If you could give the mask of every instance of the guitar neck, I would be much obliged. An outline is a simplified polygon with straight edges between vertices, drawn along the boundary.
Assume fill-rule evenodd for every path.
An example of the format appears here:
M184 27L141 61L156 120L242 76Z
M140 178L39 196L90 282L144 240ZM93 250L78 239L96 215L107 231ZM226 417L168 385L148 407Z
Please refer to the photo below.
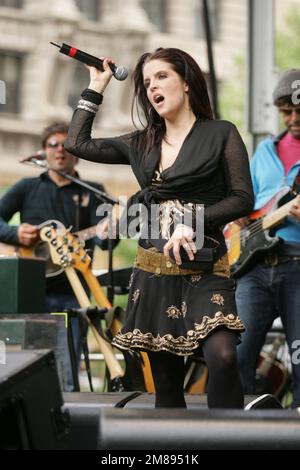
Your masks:
M96 236L97 226L98 225L95 225L76 232L76 234L80 240L86 241L91 239L95 237Z
M98 306L109 308L108 309L112 307L111 303L108 300L104 292L97 279L92 272L90 268L84 272L82 273L94 297Z
M87 318L92 331L100 349L103 355L104 359L109 371L111 380L124 375L124 372L115 356L111 345L100 336L97 330L87 317ZM67 267L65 270L65 272L71 285L79 304L82 308L86 308L92 305L82 285L76 272L73 268Z
M282 206L272 213L264 217L263 221L262 222L262 227L264 230L272 228L274 226L280 222L288 215L289 211L292 206L294 202L294 199L287 203Z
M97 279L89 267L89 269L82 273L98 305L103 307L110 308L112 307L101 287ZM146 353L141 351L140 353L142 357L143 361L142 366L143 373L146 389L148 393L152 393L155 391L154 384L152 376L150 363L148 357ZM111 326L111 331L114 336L118 333L122 326L121 322L116 318L114 316Z

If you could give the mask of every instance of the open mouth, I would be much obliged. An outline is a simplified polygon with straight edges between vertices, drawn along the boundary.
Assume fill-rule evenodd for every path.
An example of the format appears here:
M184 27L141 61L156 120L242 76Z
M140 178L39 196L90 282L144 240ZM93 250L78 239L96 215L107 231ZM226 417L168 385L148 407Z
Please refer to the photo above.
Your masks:
M164 101L164 97L161 95L156 95L154 98L154 102L157 104L162 103L160 102Z

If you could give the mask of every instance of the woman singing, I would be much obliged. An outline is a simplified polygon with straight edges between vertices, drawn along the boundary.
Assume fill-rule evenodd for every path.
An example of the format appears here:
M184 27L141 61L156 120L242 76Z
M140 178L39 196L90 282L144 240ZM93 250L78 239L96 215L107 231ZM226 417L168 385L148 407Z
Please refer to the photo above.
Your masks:
M103 62L104 72L89 66L91 79L89 88L84 90L72 120L65 148L71 153L86 160L102 163L130 165L142 189L131 198L129 206L135 203L143 204L148 210L154 204L158 207L158 236L140 237L128 302L126 323L112 341L120 349L140 349L148 352L156 391L156 407L186 407L183 389L184 379L184 356L202 353L209 369L208 392L208 406L212 408L243 408L243 395L237 366L236 349L243 326L236 312L233 281L229 276L229 268L222 229L225 224L251 212L253 204L252 187L246 150L236 127L228 121L214 120L204 77L196 61L184 51L174 48L161 48L152 53L146 53L141 56L133 73L134 85L134 102L143 114L144 128L116 138L91 139L93 120L112 76L109 64L114 62L106 57ZM196 215L204 206L204 247L199 249ZM183 219L186 210L192 215L190 224L180 223ZM157 219L149 217L148 224Z

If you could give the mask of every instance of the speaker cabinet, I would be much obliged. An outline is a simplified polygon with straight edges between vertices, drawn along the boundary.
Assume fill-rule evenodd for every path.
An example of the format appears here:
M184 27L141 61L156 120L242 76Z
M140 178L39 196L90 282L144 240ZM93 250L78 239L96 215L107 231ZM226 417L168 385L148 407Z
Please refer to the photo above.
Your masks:
M67 436L69 429L69 421L68 414L62 411L62 399L53 351L44 350L38 351L24 351L18 352L7 352L5 356L5 363L0 365L0 450L26 450L67 449Z
M45 309L44 305L45 291L45 261L38 259L34 259L15 257L0 257L0 313L42 313Z

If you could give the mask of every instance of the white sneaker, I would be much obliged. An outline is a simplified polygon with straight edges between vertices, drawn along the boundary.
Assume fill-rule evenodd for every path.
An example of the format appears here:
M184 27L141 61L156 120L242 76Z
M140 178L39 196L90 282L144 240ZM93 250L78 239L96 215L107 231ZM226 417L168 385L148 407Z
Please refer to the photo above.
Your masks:
M283 409L283 408L279 400L274 396L270 394L265 394L258 397L250 402L245 406L244 410L257 409L279 409L279 408Z

